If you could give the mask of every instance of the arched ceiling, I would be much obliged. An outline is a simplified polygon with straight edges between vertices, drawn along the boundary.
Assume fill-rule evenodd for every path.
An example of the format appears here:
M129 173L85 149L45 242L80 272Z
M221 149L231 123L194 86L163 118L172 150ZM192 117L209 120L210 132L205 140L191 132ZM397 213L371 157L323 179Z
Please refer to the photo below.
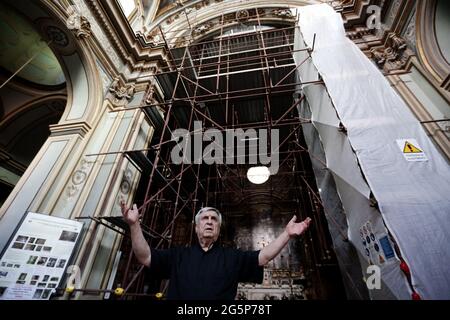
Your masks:
M65 82L65 78L59 62L47 44L43 41L38 33L30 22L15 10L3 3L0 3L0 66L8 71L12 73L16 72L26 61L32 57L39 51L36 57L23 69L18 74L19 77L38 84L52 86L63 84Z
M239 16L240 14L249 15L248 23L252 24L271 25L281 25L292 24L295 20L295 8L302 6L319 3L321 1L311 0L287 0L283 1L259 0L249 0L244 2L237 0L217 0L203 1L193 0L191 1L185 1L167 4L163 7L163 11L158 11L160 15L155 15L151 16L151 11L147 18L146 32L144 34L146 41L151 44L157 45L163 42L161 31L164 33L166 39L170 45L182 46L185 40L197 40L222 29L225 31L230 28L233 28L235 24L244 23L244 18ZM255 8L258 8L258 18L256 17Z
M156 25L169 25L172 21L177 20L180 15L189 15L190 22L194 25L202 21L213 18L220 15L242 9L248 9L260 7L274 7L285 8L290 7L294 8L300 6L320 3L324 1L310 0L285 0L281 1L265 0L249 0L245 1L237 0L161 0L155 1L147 14L146 23L149 30Z
M152 36L160 28L165 32L171 29L179 27L181 29L190 28L221 15L226 14L240 10L268 7L273 8L293 8L306 5L322 3L325 0L278 0L280 1L267 0L176 0L116 0L123 14L128 21L132 29L135 33ZM133 7L133 14L130 13Z

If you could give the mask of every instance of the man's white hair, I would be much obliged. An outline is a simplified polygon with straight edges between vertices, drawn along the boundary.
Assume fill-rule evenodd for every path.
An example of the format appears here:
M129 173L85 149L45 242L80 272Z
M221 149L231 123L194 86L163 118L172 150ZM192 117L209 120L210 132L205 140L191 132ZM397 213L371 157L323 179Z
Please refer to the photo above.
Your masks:
M200 216L203 213L208 211L212 211L216 213L218 216L218 221L220 226L222 223L222 216L219 210L215 208L211 207L204 207L200 209L195 216L195 218L194 220L196 225L198 225L199 224Z

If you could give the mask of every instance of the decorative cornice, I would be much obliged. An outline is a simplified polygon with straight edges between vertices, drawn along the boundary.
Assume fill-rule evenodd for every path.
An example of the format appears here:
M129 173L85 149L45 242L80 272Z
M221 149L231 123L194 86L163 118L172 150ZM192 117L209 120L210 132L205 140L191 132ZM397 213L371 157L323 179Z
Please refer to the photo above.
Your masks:
M365 24L366 19L368 14L367 13L367 9L370 5L377 4L375 0L345 0L341 1L333 1L332 4L333 8L338 12L340 12L344 21L344 26L347 28L357 25Z
M373 59L377 66L386 74L398 73L406 71L406 66L411 57L415 55L414 51L408 45L408 43L401 33L405 28L409 20L414 4L412 0L401 0L397 2L382 1L379 5L382 14L391 16L393 23L383 24L380 30L383 32L378 32L377 29L369 29L365 23L362 25L357 25L346 24L346 34L369 58ZM388 10L394 10L393 12Z
M151 50L150 46L145 46L140 36L135 34L118 4L117 1L103 0L88 0L87 2L98 19L101 27L104 28L107 37L111 42L114 47L119 53L124 62L126 62L130 68L131 73L138 71L145 76L143 73L150 71L155 65L155 61L159 61L163 60L164 53L162 49L158 50Z
M346 30L346 35L350 40L354 41L362 39L365 37L369 36L373 36L373 32L372 30L365 26L359 26L361 27L356 27L352 29L348 30Z
M180 41L175 41L170 45L183 46L186 40L199 39L219 29L215 22L223 14L229 14L233 9L233 17L236 23L236 19L244 19L243 13L255 10L255 6L251 7L252 1L243 3L239 2L239 6L232 6L232 1L213 0L193 1L183 1L161 15L149 26L150 30L144 34L140 32L134 32L116 1L100 0L86 0L87 5L92 11L106 35L122 59L129 64L132 73L138 70L142 75L151 73L151 68L165 62L164 41L160 33L160 27L163 32L170 31L172 23L180 18L182 14L192 14L196 11L195 16L199 18L192 26L192 33L188 32L187 28L179 27L185 31L176 35ZM382 0L345 0L331 2L343 16L346 29L351 30L349 34L353 41L360 39L364 42L371 41L370 46L365 46L364 50L368 50L372 47L380 45L381 39L376 39L373 34L364 28L368 14L367 7L374 4L381 6L383 13L388 5L388 1ZM261 1L257 7L268 5L272 11L271 16L263 19L277 21L293 19L289 14L287 6L295 6L308 1L289 1L283 2L286 7L276 7L276 2ZM214 6L221 6L222 11L216 9L217 14L212 16L205 14L209 10L214 12Z
M58 124L50 125L49 127L51 132L50 136L57 136L66 135L77 134L83 137L88 133L91 128L86 122L72 122L70 123Z
M95 0L86 0L86 4L90 7L98 21L100 25L103 29L116 50L120 55L124 62L129 60L129 54L126 49L125 51L125 47L116 35L116 30L113 30L112 24L108 20L107 16L99 5L99 2Z
M415 54L411 49L407 47L406 41L401 37L393 32L391 32L388 36L384 47L380 48L373 48L370 50L371 58L375 61L377 65L385 74L389 74L395 72L404 71L408 61Z
M295 24L295 18L290 9L277 7L260 7L258 8L241 9L237 10L234 9L211 18L199 21L192 30L180 28L177 34L174 34L172 39L168 40L170 46L180 47L186 45L186 41L199 41L203 38L208 37L224 28L228 28L240 24L256 24L259 22L270 25L281 25L290 26Z
M77 39L84 39L90 36L91 34L91 26L87 18L78 13L73 7L74 6L70 6L68 9L69 13L69 17L67 18L66 25L68 29L72 31Z
M111 102L116 106L122 106L128 102L133 98L136 91L136 87L134 83L128 85L122 84L120 78L116 77L111 84L109 88L109 92L111 92L114 97L113 101Z

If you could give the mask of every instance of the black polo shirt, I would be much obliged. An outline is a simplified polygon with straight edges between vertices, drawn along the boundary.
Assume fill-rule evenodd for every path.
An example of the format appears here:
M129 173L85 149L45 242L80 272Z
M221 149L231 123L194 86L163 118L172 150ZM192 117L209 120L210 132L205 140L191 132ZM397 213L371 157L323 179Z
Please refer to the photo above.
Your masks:
M230 300L234 299L236 295L238 282L247 282L262 283L263 277L263 267L260 267L258 260L259 251L243 251L236 249L228 248L224 248L215 243L206 253L198 244L191 247L176 247L164 250L151 249L151 262L149 270L151 277L155 277L161 279L170 279L168 291L168 299L177 300L208 300L213 299L226 300Z

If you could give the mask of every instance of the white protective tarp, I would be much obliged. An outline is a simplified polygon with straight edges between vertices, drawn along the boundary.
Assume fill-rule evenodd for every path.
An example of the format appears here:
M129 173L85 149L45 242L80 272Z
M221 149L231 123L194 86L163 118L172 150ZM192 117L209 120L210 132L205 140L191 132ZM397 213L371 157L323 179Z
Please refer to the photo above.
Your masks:
M353 151L346 133L339 129L340 120L325 86L308 82L321 77L305 49L307 48L299 28L295 28L294 59L298 65L297 74L302 82L306 82L301 88L305 98L299 108L300 115L304 118L310 118L315 131L307 124L302 125L305 138L315 174L316 180L324 208L330 232L346 290L348 299L364 299L369 294L371 299L379 300L402 299L411 299L411 292L405 276L399 268L400 260L393 252L391 239L379 211L370 205L370 189L360 169L356 155ZM338 207L330 207L329 199L333 197L332 183L330 178L329 185L325 187L322 178L326 164L326 173L331 173L338 194L344 209L347 228L343 228L342 220L344 217ZM369 286L365 283L359 284L360 279L368 278L371 273L368 268L375 265L380 268L381 281L379 286ZM348 241L341 241L339 234L346 230ZM335 221L341 221L339 228L341 232L336 233ZM317 158L323 159L318 167ZM351 245L356 248L357 256Z
M299 27L308 46L312 47L315 33L316 39L312 59L324 81L339 117L347 130L348 137L370 189L377 200L386 225L397 241L403 257L411 269L414 289L425 299L450 299L450 167L427 136L420 123L414 117L405 103L395 92L381 73L359 49L356 45L346 38L341 16L326 4L300 7ZM398 142L403 140L414 141L423 152L428 161L409 161Z

